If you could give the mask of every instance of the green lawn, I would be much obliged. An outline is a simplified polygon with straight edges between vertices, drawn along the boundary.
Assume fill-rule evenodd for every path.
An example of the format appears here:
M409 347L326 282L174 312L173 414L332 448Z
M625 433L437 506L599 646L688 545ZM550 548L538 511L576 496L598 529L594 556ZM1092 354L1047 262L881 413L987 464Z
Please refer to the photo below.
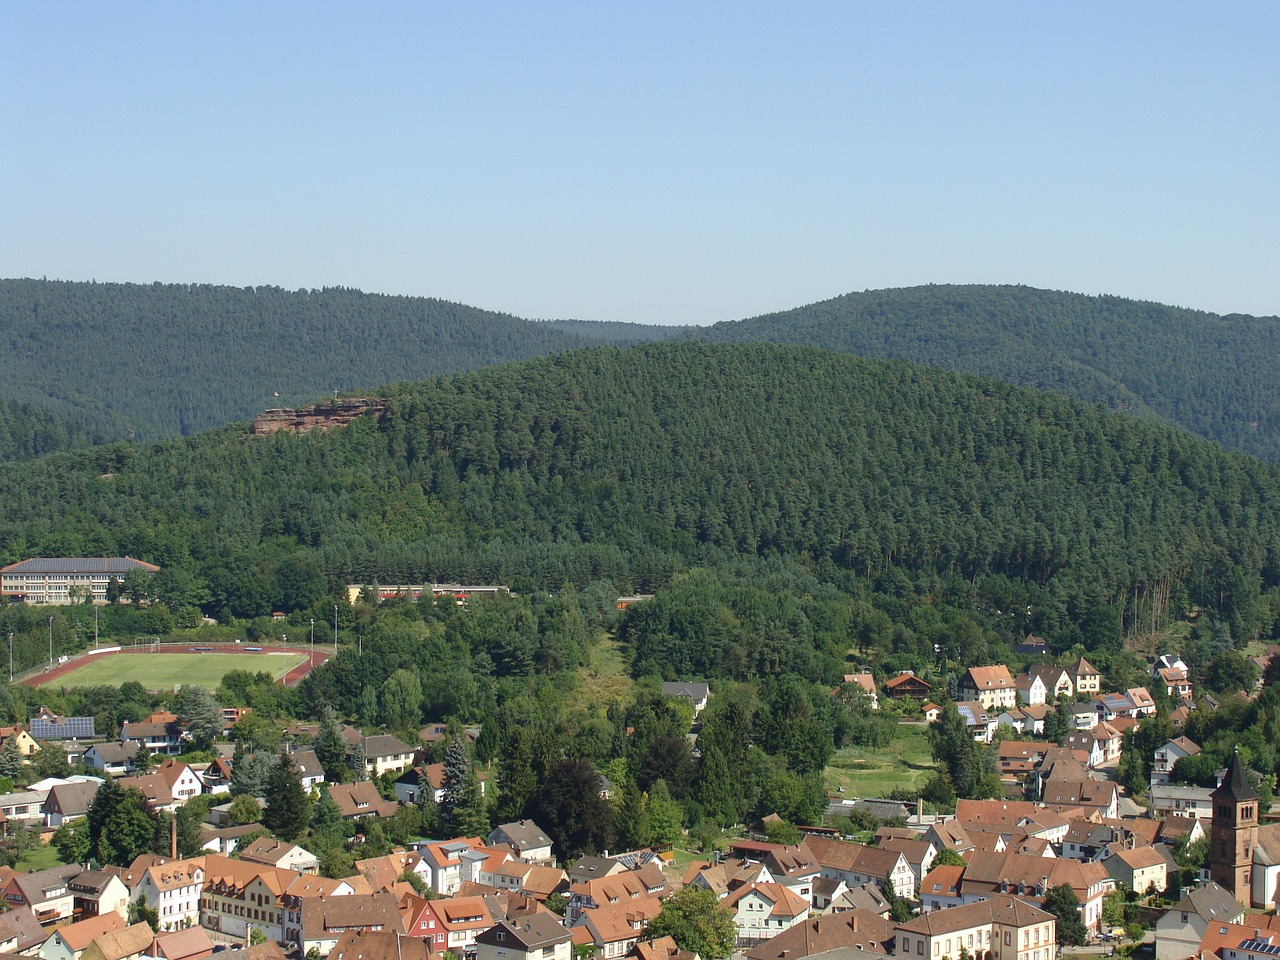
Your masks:
M933 775L935 768L925 725L899 725L894 741L884 749L849 747L838 750L824 771L824 779L828 789L833 791L842 786L846 797L888 797L893 788L919 789Z
M62 865L57 849L51 845L44 845L35 849L15 865L15 869L20 873L30 872L47 869L56 866Z
M300 654L264 653L255 654L179 653L134 654L130 653L87 658L84 664L66 675L50 681L53 685L71 687L102 685L118 686L129 681L137 681L149 690L170 690L179 685L198 684L210 690L216 689L225 675L234 670L265 672L277 678L287 670L305 662L306 657Z

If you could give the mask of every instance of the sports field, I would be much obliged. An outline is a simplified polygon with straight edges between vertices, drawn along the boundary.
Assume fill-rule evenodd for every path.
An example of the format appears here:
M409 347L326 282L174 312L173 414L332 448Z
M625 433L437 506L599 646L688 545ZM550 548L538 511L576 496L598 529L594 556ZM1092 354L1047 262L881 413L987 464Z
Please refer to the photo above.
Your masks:
M299 653L179 653L149 652L112 654L83 658L70 670L46 679L36 679L36 683L70 687L105 685L117 686L130 681L137 681L149 690L172 690L176 685L198 684L212 691L217 688L226 674L234 670L268 673L276 679L307 661L307 655Z

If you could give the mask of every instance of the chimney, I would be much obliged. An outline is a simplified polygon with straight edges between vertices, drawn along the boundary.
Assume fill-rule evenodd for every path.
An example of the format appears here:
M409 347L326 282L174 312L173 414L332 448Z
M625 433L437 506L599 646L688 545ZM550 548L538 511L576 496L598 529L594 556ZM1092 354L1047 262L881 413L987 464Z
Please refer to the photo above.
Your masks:
M177 859L178 855L177 842L177 826L176 817L171 817L169 824L170 842L170 855L173 859Z
M923 802L922 797L917 797L916 806L916 812L917 822L921 824L923 817Z

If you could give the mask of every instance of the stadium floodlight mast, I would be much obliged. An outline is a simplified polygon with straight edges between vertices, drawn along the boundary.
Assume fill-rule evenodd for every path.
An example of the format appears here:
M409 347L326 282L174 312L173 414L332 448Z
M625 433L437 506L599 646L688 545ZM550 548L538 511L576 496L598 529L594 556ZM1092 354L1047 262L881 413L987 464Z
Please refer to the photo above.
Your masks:
M13 633L11 630L8 634L9 662L9 681L12 685L14 676L13 665Z
M313 664L314 650L314 633L315 619L310 617L310 639L309 664Z
M49 656L49 666L52 667L53 663L53 652L52 629L53 616L48 617Z
M338 605L334 604L334 655L336 658L338 651Z

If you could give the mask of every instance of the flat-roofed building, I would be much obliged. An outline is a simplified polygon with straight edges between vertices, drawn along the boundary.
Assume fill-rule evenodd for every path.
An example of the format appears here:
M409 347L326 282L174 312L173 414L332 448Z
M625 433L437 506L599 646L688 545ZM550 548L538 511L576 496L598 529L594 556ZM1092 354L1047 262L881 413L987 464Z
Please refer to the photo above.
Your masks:
M33 604L67 604L88 598L97 603L106 603L109 583L113 578L121 582L128 573L138 571L154 575L160 567L127 557L118 558L34 558L20 561L0 568L0 593Z

